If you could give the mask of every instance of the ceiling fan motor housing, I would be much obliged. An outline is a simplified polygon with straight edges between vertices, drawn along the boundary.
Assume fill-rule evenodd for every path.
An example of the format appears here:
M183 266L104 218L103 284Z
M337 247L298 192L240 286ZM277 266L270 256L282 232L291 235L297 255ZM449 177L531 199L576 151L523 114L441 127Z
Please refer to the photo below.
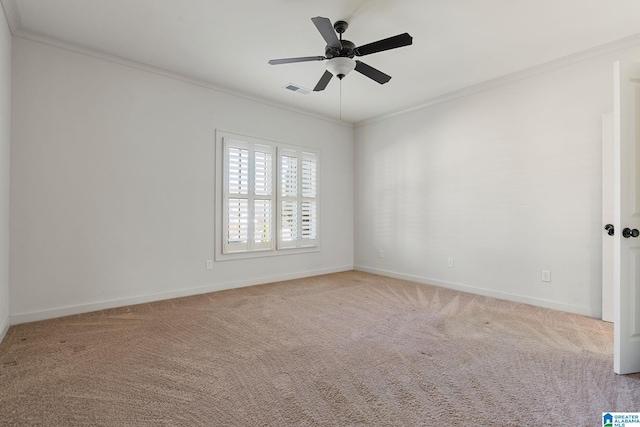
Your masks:
M330 59L336 57L344 57L353 58L355 55L355 51L356 45L352 42L348 40L341 40L342 48L338 49L327 45L325 49L325 56Z

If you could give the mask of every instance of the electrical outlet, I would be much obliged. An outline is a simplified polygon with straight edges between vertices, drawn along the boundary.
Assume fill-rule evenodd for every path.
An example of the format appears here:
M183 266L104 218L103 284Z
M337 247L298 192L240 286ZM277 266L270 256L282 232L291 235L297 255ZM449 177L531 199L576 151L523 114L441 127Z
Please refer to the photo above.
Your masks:
M542 270L541 275L541 280L544 282L551 282L551 272L547 270Z
M454 268L454 258L447 258L447 267L450 268Z
M213 260L207 260L206 263L206 269L208 270L212 270L213 268Z
M379 251L379 258L384 258L384 252L381 248Z

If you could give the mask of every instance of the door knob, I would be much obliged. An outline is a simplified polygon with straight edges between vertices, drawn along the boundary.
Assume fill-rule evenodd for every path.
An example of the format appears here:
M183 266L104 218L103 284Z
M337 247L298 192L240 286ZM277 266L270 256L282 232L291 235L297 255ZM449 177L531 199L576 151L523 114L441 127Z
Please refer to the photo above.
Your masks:
M639 236L640 235L640 231L639 231L636 229L634 229L624 228L622 233L624 238L634 237L634 238Z
M606 224L604 228L607 232L609 236L613 236L614 234L614 230L615 230L613 225L611 224Z

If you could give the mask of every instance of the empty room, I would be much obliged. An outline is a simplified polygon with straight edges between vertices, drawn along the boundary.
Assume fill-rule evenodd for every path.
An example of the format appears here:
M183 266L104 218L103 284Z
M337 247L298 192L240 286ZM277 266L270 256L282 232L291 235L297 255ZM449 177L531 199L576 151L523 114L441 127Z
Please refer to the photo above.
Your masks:
M640 3L634 0L484 0L329 0L325 1L1 0L3 15L0 19L0 425L425 426L640 425L640 199L640 164L640 111Z

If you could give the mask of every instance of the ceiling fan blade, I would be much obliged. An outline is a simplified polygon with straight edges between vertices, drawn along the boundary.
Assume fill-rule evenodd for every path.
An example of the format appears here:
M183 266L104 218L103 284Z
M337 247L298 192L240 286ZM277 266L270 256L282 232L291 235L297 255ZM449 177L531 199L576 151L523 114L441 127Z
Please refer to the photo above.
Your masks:
M302 57L292 58L278 59L274 59L269 61L269 64L274 65L302 62L313 61L318 61L327 59L323 56L314 56L310 57Z
M364 75L381 84L387 83L392 77L356 59L356 64L355 71L359 72Z
M325 71L321 78L313 90L314 91L321 91L325 89L333 76L333 74L328 71Z
M358 56L362 56L383 51L410 45L412 44L412 37L408 33L404 33L396 36L374 42L361 46L357 47L354 52Z
M341 49L342 45L338 38L331 22L328 18L320 17L310 18L328 45L334 48Z

